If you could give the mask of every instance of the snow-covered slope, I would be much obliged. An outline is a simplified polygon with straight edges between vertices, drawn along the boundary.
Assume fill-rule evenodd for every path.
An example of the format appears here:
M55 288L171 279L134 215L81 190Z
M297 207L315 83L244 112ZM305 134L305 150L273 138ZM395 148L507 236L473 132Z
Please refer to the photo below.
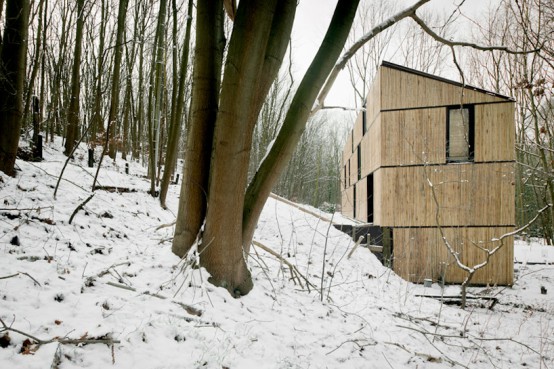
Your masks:
M208 284L206 271L192 267L190 260L181 260L170 252L179 188L171 186L167 210L161 210L158 201L146 193L149 187L143 167L132 162L129 175L124 174L124 162L106 160L100 176L100 185L126 187L137 191L128 193L96 191L93 198L68 222L75 209L89 197L94 170L86 167L83 147L66 170L56 200L52 195L64 161L60 141L46 146L44 163L16 162L21 171L15 179L0 174L0 318L12 331L0 328L0 364L0 368L303 368L446 368L453 366L475 368L554 368L554 265L525 265L525 252L531 250L553 264L553 250L518 243L517 281L513 288L495 288L471 290L499 298L492 310L489 301L474 301L466 311L417 294L442 294L439 285L428 288L404 282L365 249L359 247L350 259L346 258L354 242L324 221L270 197L266 205L255 236L256 241L278 253L295 268L292 279L290 266L261 248L252 247L249 263L256 284L250 295L235 300L224 290ZM27 334L46 342L41 344L25 343ZM446 287L444 294L457 294L457 287ZM541 286L548 292L541 295Z

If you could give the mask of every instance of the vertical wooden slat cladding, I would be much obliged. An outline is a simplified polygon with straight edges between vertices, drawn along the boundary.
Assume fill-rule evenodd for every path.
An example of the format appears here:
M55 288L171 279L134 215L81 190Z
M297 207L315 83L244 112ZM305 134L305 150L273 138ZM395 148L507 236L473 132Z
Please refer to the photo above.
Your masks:
M352 144L352 130L347 137L347 138L343 151L343 161L346 165L352 154L352 148L351 150Z
M353 187L350 187L342 191L341 202L341 208L342 214L349 217L353 217Z
M514 114L514 105L511 101L503 104L476 105L475 110L475 161L479 162L486 161L500 161L515 160L515 129L513 124Z
M477 103L506 101L506 99L492 94L488 94L468 88L463 88L454 84L412 73L408 73L404 71L382 66L381 71L380 82L382 87L381 92L381 110L390 110L440 106Z
M366 108L366 118L368 126L372 124L375 119L379 114L381 110L381 93L380 72L378 72L375 77L373 81L369 92L367 97Z
M342 210L345 215L356 218L367 222L368 195L367 176L373 174L373 225L393 228L394 270L408 281L420 282L424 278L439 279L443 273L447 283L461 283L466 274L454 265L453 256L448 253L440 233L442 227L447 238L469 266L483 262L485 253L478 247L495 247L492 239L513 230L515 218L514 199L514 170L515 150L514 103L510 98L399 66L384 61L377 74L367 98L366 109L366 132L364 136L362 112L359 115L343 149L343 162L346 166L347 186L342 193ZM491 264L476 274L473 284L511 284L513 280L513 238L507 238L502 250L494 256ZM467 126L456 141L455 131L449 132L448 110L461 105L468 111ZM360 150L360 175L358 175L358 146ZM449 135L454 143L450 148L448 140ZM354 185L357 193L354 205ZM458 141L460 150L455 150ZM344 166L342 172L344 188ZM466 140L468 147L462 147Z
M438 164L446 162L446 108L434 108L432 109L421 109L383 112L380 117L382 122L381 144L383 156L381 165L386 166L423 164Z
M393 232L394 246L394 258L393 265L394 271L406 280L419 283L425 278L430 278L436 281L440 281L443 274L445 279L448 283L462 283L468 274L457 266L454 258L449 252L438 228L395 228ZM472 267L486 260L486 254L481 248L491 250L500 245L500 241L492 241L507 233L513 231L513 227L443 227L443 231L446 239L456 251L460 253L461 260L465 265ZM502 248L490 258L490 264L476 273L471 283L481 285L490 284L511 285L513 281L513 236L504 239Z
M373 121L373 123L368 127L368 131L361 141L362 153L362 177L366 177L370 173L376 170L381 164L381 123L380 125L381 116L377 116Z
M380 225L393 227L422 226L435 226L439 224L443 226L482 225L514 225L514 163L488 163L486 164L452 164L446 165L380 168L382 185L380 196ZM438 208L433 197L433 190L437 198Z

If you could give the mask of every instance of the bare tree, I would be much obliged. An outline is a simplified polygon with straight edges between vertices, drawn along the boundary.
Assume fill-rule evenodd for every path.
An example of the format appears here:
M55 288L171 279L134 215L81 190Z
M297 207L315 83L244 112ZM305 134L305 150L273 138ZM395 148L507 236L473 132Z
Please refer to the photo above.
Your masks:
M8 0L6 4L5 25L0 54L0 94L1 98L0 103L0 170L11 176L15 175L14 167L19 140L20 130L23 111L23 94L26 64L25 59L27 47L28 20L30 8L29 0Z
M84 19L84 0L77 0L77 18L75 42L74 55L72 70L71 85L71 91L68 114L68 121L65 139L65 149L64 153L69 156L72 151L78 137L79 129L80 99L80 73L82 46Z

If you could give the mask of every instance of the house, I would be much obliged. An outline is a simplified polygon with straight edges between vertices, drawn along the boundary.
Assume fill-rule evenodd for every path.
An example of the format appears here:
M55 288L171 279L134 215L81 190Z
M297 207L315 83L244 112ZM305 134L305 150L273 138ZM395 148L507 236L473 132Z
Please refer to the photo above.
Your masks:
M457 266L454 258L445 245L445 239L460 256L463 263L471 267L486 260L486 250L500 245L498 238L514 230L515 216L515 188L514 184L515 150L514 99L387 62L382 62L367 98L366 108L358 117L345 145L341 178L343 214L377 228L386 240L384 249L392 254L391 263L393 270L407 281L420 282L427 278L448 283L461 283L467 274ZM482 285L488 284L511 285L513 281L513 237L505 237L500 250L492 256L488 265L476 273L471 283Z

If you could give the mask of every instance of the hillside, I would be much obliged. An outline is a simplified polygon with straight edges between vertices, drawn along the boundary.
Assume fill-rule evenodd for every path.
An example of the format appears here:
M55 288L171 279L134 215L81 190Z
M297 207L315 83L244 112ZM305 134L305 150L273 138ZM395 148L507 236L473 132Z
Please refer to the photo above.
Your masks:
M95 169L86 168L85 146L80 149L64 174L55 200L52 194L65 159L60 141L45 146L45 161L36 164L17 160L18 174L15 179L0 173L0 317L5 325L0 327L0 368L253 368L517 368L554 368L554 248L541 246L539 242L516 241L516 281L513 287L472 288L472 294L498 298L493 307L491 300L472 300L467 311L421 295L455 295L457 286L426 288L406 282L381 265L369 251L359 247L350 259L346 258L354 242L323 220L275 199L268 199L254 239L283 257L294 269L260 247L253 247L248 263L256 284L250 295L234 300L226 290L209 285L206 271L194 267L194 253L183 261L171 253L171 242L180 186L171 186L168 202L169 210L161 210L158 200L145 193L149 187L143 166L131 162L129 175L124 174L124 162L106 160L99 181L102 186L126 187L134 192L122 193L98 190L68 224L76 208L89 197Z

